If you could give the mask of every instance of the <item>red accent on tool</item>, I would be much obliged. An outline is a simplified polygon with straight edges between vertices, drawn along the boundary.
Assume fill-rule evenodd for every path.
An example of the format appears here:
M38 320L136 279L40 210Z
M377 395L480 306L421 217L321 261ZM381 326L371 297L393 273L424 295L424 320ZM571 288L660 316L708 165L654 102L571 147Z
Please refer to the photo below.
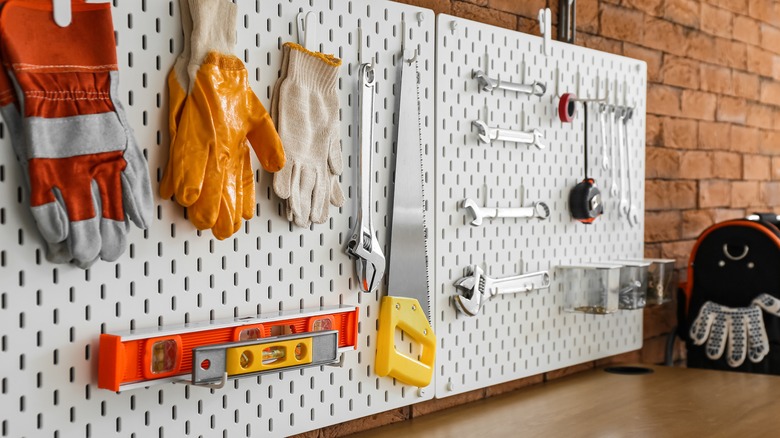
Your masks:
M558 112L560 120L565 123L570 123L573 121L576 114L576 96L571 93L565 93L561 96L558 107Z

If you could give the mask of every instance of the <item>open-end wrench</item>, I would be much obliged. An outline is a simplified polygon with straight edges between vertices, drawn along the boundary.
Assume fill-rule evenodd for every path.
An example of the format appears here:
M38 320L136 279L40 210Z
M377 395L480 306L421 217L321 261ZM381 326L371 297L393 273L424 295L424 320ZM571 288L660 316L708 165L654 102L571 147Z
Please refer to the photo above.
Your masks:
M628 173L628 169L626 165L626 159L627 151L624 150L625 145L624 140L623 130L620 125L625 127L624 122L626 115L626 109L621 107L617 109L616 116L618 124L617 128L618 138L618 147L619 163L620 167L619 171L620 183L620 193L618 211L618 217L621 218L625 214L627 217L629 210L629 205L625 180Z
M474 316L478 314L483 302L500 294L512 294L520 292L528 292L539 289L548 288L550 284L550 277L547 271L543 271L527 274L494 279L485 275L483 270L475 265L470 268L470 274L457 280L454 285L461 292L453 297L453 302L457 310L469 316Z
M616 110L614 106L610 106L609 109L610 114L607 117L609 122L610 132L609 138L610 148L610 155L612 159L610 177L610 196L617 200L620 194L617 181L618 175L617 176L618 168L620 163L616 162L615 133L615 124Z
M361 290L365 292L374 292L379 286L385 271L385 258L375 233L371 216L372 196L372 189L373 127L375 76L372 64L361 64L359 71L359 135L358 139L359 147L359 181L357 189L358 201L357 219L350 239L347 245L347 253L355 259L357 273Z
M610 161L607 144L606 130L607 104L600 103L598 108L601 139L601 147L602 155L601 166L603 170L610 170Z
M628 145L629 144L628 139L627 124L633 115L633 108L627 108L625 112L625 117L623 120L623 133L624 149L626 153L626 162L627 160L626 174L628 190L628 199L629 207L627 213L628 224L632 226L639 223L639 218L638 209L633 198L633 191L631 181L632 179L629 171L633 169L631 155Z
M538 81L535 81L530 84L522 84L503 81L499 79L494 79L489 77L481 70L472 70L472 77L478 80L481 90L492 93L494 90L499 89L538 96L544 95L546 91L546 84Z
M536 129L529 131L517 131L491 127L482 121L473 121L471 124L479 129L478 136L481 142L489 144L493 141L505 141L529 144L541 149L546 148L542 142L544 135L540 130Z
M492 208L480 207L474 200L467 198L461 202L461 207L468 210L474 219L469 223L473 226L478 226L482 224L483 219L506 218L532 218L545 219L549 217L550 213L549 207L544 202L536 202L531 207L511 208Z

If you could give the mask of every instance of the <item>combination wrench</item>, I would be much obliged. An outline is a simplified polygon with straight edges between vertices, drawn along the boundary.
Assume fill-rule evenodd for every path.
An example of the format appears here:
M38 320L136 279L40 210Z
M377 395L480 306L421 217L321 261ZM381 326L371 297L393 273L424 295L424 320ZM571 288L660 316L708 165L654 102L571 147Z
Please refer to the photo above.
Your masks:
M618 108L616 113L618 140L618 157L620 168L618 172L620 180L620 193L618 211L618 217L622 218L624 214L628 216L629 204L627 197L625 180L628 170L625 164L626 160L624 148L623 130L619 126L625 123L626 112L624 108Z
M627 182L628 211L625 211L629 225L632 226L639 223L638 210L633 198L633 192L629 170L633 169L632 165L631 154L628 147L628 139L627 126L628 122L633 116L633 108L627 108L624 113L623 124L623 135L624 149L626 157L626 167L625 171Z
M606 171L610 169L610 159L608 149L606 133L606 129L607 105L602 103L603 104L599 104L599 121L601 138L601 142L602 158L601 165L602 169Z
M484 219L507 218L528 218L547 219L550 215L550 210L546 203L540 202L535 203L529 207L511 208L481 207L473 200L468 198L461 202L461 207L469 211L474 219L469 223L473 226L480 226Z
M372 186L371 182L373 154L373 126L375 78L375 73L372 64L360 64L359 73L359 132L358 136L359 160L359 181L357 189L358 202L357 219L350 239L347 245L347 252L355 261L360 287L363 292L374 292L379 286L385 271L385 257L376 236L371 216L372 196Z
M612 161L610 168L610 196L615 199L620 195L617 180L618 163L616 161L615 136L615 124L616 110L614 106L609 106L609 110L610 114L607 116L609 123L610 133L609 137L610 149L610 156L612 157Z

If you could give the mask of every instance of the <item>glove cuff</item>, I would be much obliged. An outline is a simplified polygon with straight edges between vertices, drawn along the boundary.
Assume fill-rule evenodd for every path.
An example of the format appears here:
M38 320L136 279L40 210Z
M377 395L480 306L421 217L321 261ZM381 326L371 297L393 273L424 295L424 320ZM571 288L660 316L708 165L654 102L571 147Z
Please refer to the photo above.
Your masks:
M191 49L190 66L196 66L195 71L209 52L215 52L226 54L232 54L236 43L236 26L237 6L229 0L189 0L189 4L192 21L192 33L190 43Z
M289 42L285 44L289 49L288 79L297 84L306 88L326 92L334 92L336 89L339 68L341 65L341 60L332 55L328 55L317 52L312 52L297 44Z

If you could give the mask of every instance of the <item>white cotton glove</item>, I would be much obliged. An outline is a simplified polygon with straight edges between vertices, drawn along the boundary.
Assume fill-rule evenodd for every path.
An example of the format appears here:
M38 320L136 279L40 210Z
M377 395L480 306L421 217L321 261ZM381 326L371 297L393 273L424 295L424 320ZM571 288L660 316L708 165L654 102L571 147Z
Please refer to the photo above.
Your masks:
M342 61L332 56L309 51L297 44L286 43L283 48L282 72L275 87L271 105L271 114L277 125L287 159L285 166L274 175L274 191L280 198L285 199L288 219L301 227L309 227L311 223L324 223L329 216L328 209L329 204L340 207L344 204L344 198L337 178L342 172L342 160L338 132L339 101L337 91L338 69Z
M690 337L695 345L703 345L706 341L706 354L709 359L716 360L722 356L728 341L727 362L731 367L739 367L744 361L746 356L754 363L760 362L769 353L769 346L760 306L755 303L743 308L731 308L707 301L702 307L697 317L693 322L690 329Z

